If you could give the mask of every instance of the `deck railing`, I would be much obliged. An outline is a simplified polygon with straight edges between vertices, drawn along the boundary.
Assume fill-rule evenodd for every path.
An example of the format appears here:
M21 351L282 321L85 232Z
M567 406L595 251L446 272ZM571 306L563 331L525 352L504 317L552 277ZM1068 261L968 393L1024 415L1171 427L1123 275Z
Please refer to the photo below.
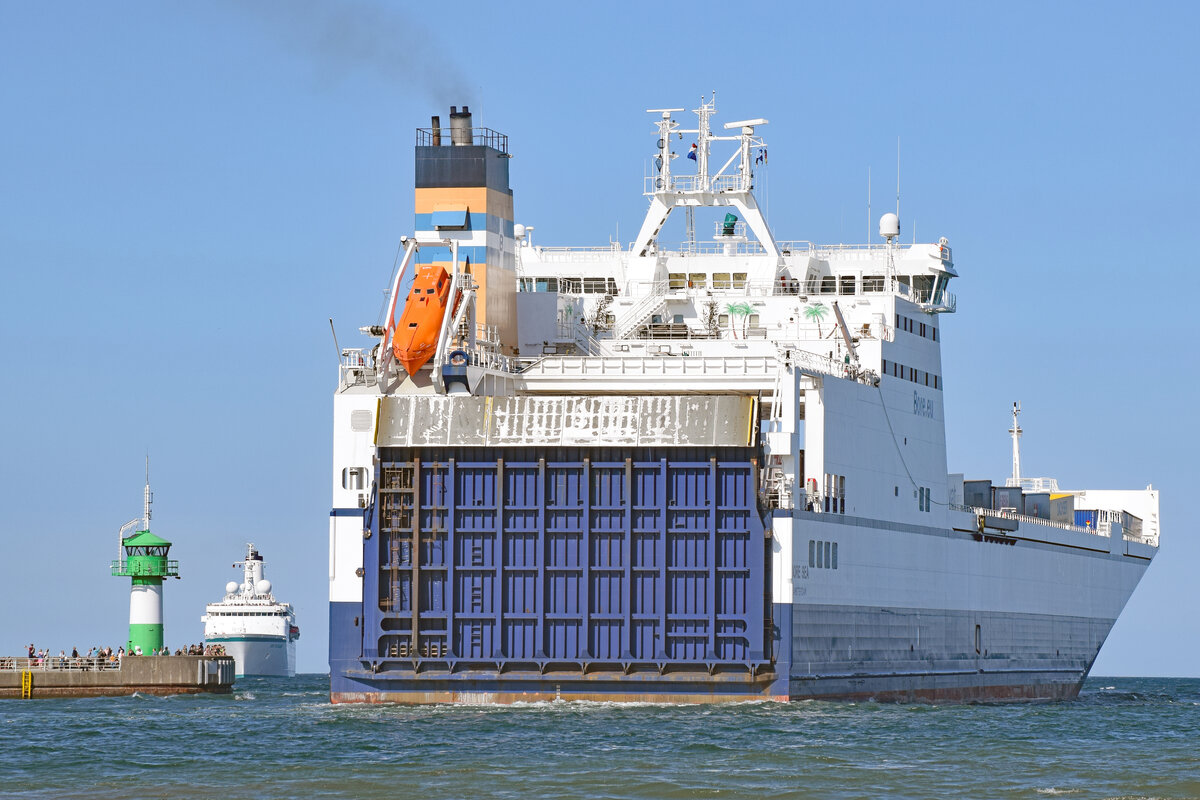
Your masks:
M62 671L89 672L119 669L121 662L116 658L109 659L101 657L48 656L43 658L15 657L0 657L0 670L31 671Z
M1078 533L1086 533L1106 537L1110 535L1111 531L1109 523L1103 523L1097 528L1086 527L1018 513L1012 511L991 509L955 504L949 504L950 510L968 512L978 515L985 515L1045 526Z

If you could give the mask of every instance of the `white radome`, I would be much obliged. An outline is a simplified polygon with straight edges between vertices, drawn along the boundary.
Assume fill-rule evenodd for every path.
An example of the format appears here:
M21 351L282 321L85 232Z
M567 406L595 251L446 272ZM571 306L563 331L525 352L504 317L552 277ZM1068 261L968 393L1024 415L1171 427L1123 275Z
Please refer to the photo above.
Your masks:
M898 216L894 213L885 213L880 219L879 226L879 234L886 239L897 238L900 233L900 221Z

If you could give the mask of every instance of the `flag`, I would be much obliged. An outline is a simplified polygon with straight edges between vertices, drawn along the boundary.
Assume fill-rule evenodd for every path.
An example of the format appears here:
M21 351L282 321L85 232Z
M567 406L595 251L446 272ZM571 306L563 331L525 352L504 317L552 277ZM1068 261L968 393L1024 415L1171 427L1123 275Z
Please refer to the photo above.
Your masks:
M697 160L697 155L698 149L697 144L693 143L687 155L688 159L695 161Z

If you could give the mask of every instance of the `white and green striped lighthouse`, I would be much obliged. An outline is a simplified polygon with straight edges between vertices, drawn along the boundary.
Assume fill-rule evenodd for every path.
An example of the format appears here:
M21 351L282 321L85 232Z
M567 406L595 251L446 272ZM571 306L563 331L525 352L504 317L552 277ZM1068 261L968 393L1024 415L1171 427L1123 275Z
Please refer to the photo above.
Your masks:
M167 559L171 543L153 534L149 531L151 495L149 484L147 462L147 481L144 498L144 516L123 526L119 535L121 542L121 558L111 563L112 576L131 577L130 618L129 639L125 649L132 654L140 646L142 654L149 655L162 647L164 642L162 585L164 578L172 577L179 578L177 561ZM142 528L126 538L124 532L142 521Z

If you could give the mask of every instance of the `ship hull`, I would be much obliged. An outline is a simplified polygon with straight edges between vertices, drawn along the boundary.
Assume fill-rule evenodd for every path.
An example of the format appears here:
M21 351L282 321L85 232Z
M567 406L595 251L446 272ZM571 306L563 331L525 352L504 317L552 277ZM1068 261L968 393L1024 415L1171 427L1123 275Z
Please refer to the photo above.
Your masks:
M237 637L208 637L205 642L210 645L219 644L223 646L227 655L232 656L236 660L236 677L293 677L295 673L295 644L283 637L261 636L241 636Z
M419 657L406 664L385 662L374 672L361 652L362 604L344 603L331 615L332 702L503 703L563 700L688 703L822 699L915 702L991 702L1064 700L1076 697L1113 623L1150 562L1150 553L1138 554L1136 543L1077 533L1037 531L1027 524L1025 537L982 538L960 530L901 526L834 515L793 512L772 520L776 541L782 535L790 546L778 548L767 560L777 596L790 596L794 602L772 604L768 663L740 669L728 664L704 670L692 664L530 663L504 661L457 665ZM823 544L838 542L836 560L824 556ZM817 541L822 544L820 567L816 559Z

